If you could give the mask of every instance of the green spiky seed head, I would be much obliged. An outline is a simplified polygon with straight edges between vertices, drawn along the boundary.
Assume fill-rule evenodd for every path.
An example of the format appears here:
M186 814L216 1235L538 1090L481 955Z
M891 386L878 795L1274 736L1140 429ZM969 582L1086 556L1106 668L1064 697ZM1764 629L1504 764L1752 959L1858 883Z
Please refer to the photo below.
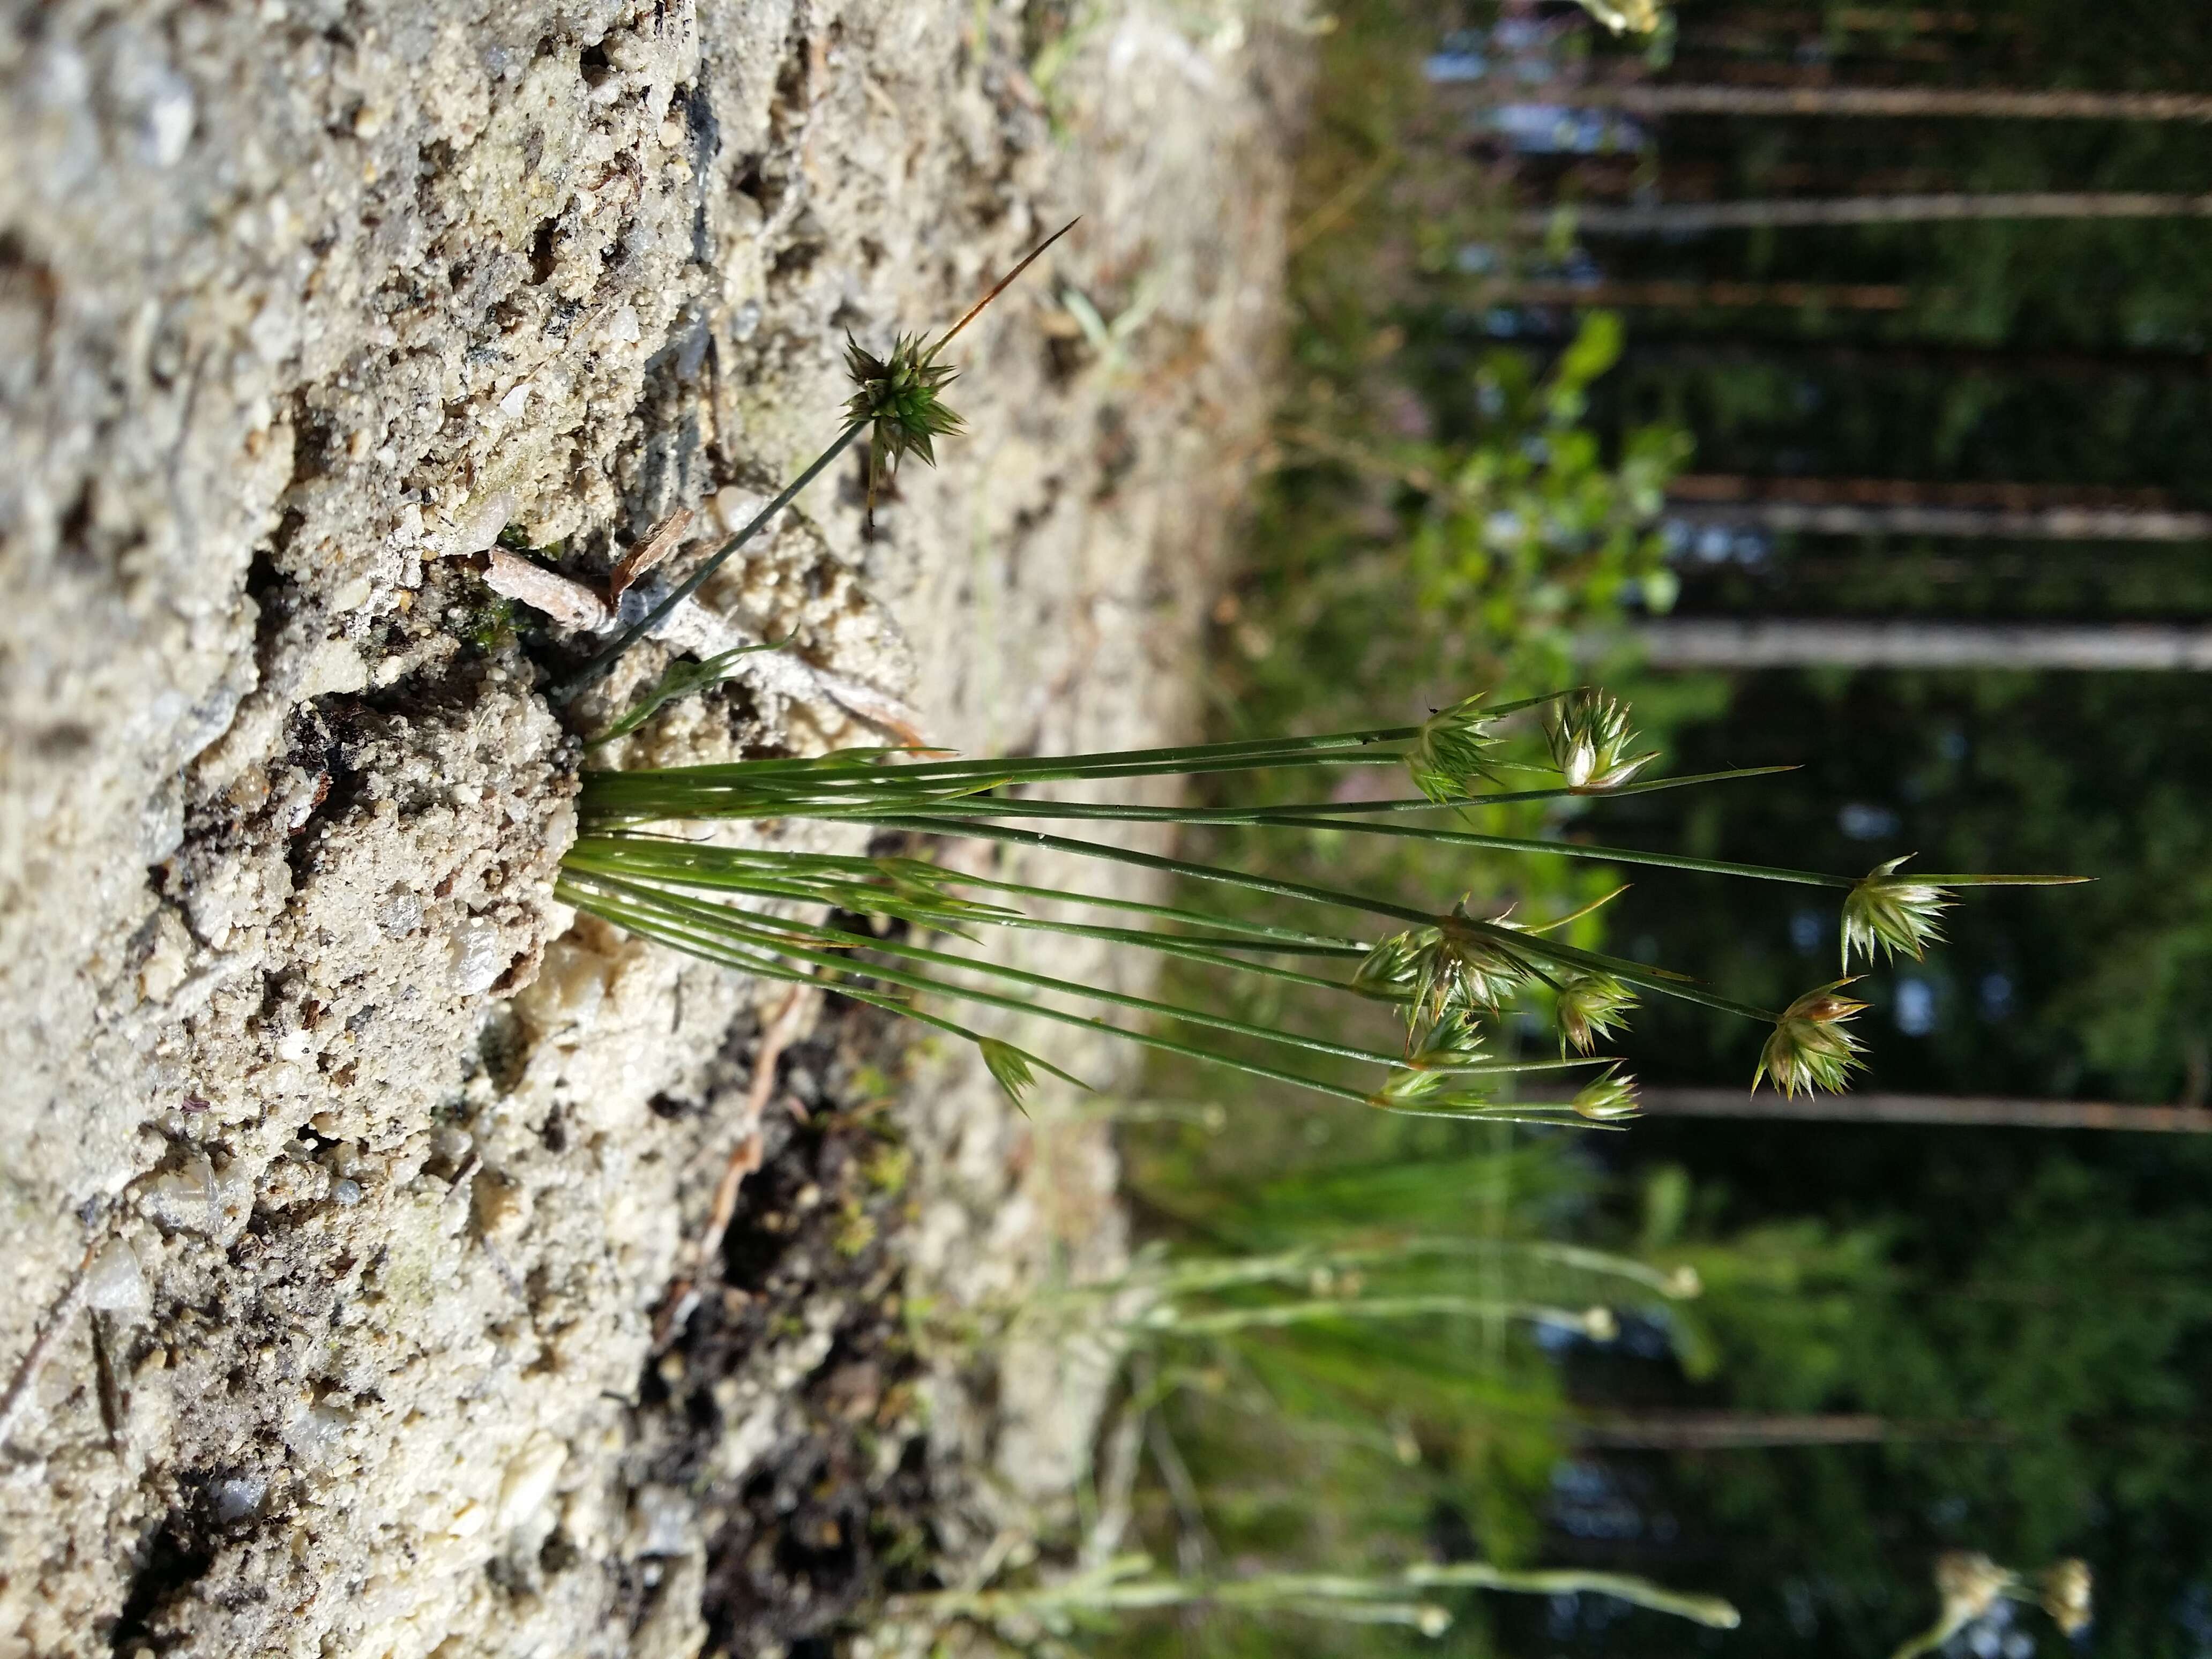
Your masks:
M1464 899L1438 925L1436 947L1423 964L1422 976L1415 987L1413 1007L1423 1020L1435 1022L1457 1008L1496 1012L1528 976L1527 964L1466 912Z
M1627 724L1628 707L1604 692L1584 689L1561 703L1547 732L1551 755L1568 787L1577 792L1607 791L1626 782L1658 755L1656 750L1631 756L1637 736Z
M1480 707L1487 694L1478 693L1431 715L1420 727L1405 761L1414 787L1431 801L1446 802L1472 796L1476 781L1492 776L1487 756L1498 716L1485 714Z
M1364 994L1403 1002L1409 1055L1439 1048L1440 1034L1462 1030L1472 1034L1476 1013L1496 1011L1525 976L1525 968L1517 959L1475 927L1460 909L1438 926L1415 927L1386 939L1370 950L1353 975L1353 987Z
M1502 1103L1494 1097L1445 1072L1407 1068L1392 1071L1383 1087L1368 1098L1368 1105L1383 1110L1425 1115L1480 1118L1498 1113Z
M996 1039L982 1038L977 1043L987 1067L1018 1110L1027 1116L1026 1095L1033 1088L1035 1079L1032 1057L1018 1048Z
M1589 1121L1600 1123L1620 1122L1636 1116L1639 1111L1633 1078L1610 1068L1579 1090L1570 1103L1576 1113Z
M1863 1045L1844 1026L1869 1006L1840 994L1843 987L1854 981L1845 978L1805 994L1792 1003L1778 1019L1763 1049L1753 1083L1754 1091L1762 1079L1770 1079L1787 1097L1817 1089L1832 1093L1844 1092L1850 1073L1862 1064L1858 1057Z
M1878 948L1890 957L1901 952L1920 960L1928 945L1942 940L1941 916L1952 902L1946 888L1896 874L1906 858L1901 857L1879 865L1850 890L1843 906L1841 951L1844 968L1848 970L1855 947L1870 962Z
M1573 974L1561 981L1556 1001L1563 1054L1569 1048L1585 1054L1592 1053L1599 1038L1607 1036L1625 1023L1625 1014L1635 1004L1635 994L1613 975L1591 972Z
M1354 989L1365 995L1395 1000L1409 996L1421 977L1424 964L1436 948L1437 929L1419 926L1387 937L1370 948L1356 969L1352 981Z
M937 437L958 434L964 428L962 417L942 401L942 390L957 374L954 368L938 360L936 348L927 345L921 335L899 336L888 358L875 357L848 337L847 369L856 389L847 404L847 421L869 427L872 481L879 470L890 472L906 453L917 453L925 463L934 465L933 441Z
M1408 1033L1406 1065L1417 1069L1437 1070L1471 1066L1481 1061L1486 1051L1484 1037L1472 1009L1455 1006L1433 1023Z

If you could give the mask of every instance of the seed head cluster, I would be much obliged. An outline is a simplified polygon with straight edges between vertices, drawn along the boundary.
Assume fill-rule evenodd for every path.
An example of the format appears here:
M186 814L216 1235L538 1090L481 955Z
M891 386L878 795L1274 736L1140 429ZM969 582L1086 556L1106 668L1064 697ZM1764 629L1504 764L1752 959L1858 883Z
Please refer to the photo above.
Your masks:
M1945 887L1896 874L1906 858L1901 857L1877 866L1850 890L1843 906L1841 945L1844 969L1847 970L1855 947L1870 962L1878 948L1887 956L1905 953L1918 961L1929 944L1942 940L1941 916L1952 902Z
M933 441L939 436L957 435L965 427L962 417L942 400L942 390L957 376L957 369L938 359L939 345L926 344L922 335L898 336L888 357L877 357L848 337L847 371L856 387L845 409L848 423L867 426L870 443L869 497L871 509L881 478L895 475L898 462L908 453L918 454L925 463L934 466Z
M1479 693L1435 713L1422 724L1406 757L1407 770L1417 788L1431 800L1444 803L1474 795L1477 781L1492 775L1489 757L1498 717L1484 711L1485 694Z
M1586 688L1563 702L1547 732L1552 759L1570 789L1600 793L1625 784L1658 755L1657 750L1631 755L1637 736L1628 726L1628 707L1607 694Z
M1753 1082L1754 1091L1762 1079L1770 1079L1786 1097L1817 1090L1842 1093L1850 1073L1860 1066L1861 1042L1844 1027L1869 1006L1840 993L1850 981L1844 979L1808 993L1793 1001L1779 1018L1765 1046Z

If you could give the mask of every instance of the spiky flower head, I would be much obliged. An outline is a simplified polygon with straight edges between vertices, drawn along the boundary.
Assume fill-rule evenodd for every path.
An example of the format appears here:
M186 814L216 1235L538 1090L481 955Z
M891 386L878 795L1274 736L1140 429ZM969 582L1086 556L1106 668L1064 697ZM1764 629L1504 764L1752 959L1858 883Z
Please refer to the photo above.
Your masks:
M1371 948L1355 971L1352 984L1364 994L1401 1002L1408 1030L1407 1052L1410 1056L1438 1048L1435 1037L1458 1022L1471 1034L1475 1014L1496 1011L1527 976L1526 964L1496 939L1487 926L1466 915L1463 902L1436 925L1413 927L1385 939Z
M2039 1601L2042 1607L2063 1634L2071 1638L2087 1626L2093 1619L2093 1577L2087 1562L2070 1557L2051 1564L2038 1577Z
M920 334L898 336L887 358L870 354L848 335L847 369L856 388L846 408L848 422L868 426L870 441L869 491L872 502L879 477L893 475L901 459L910 452L933 466L933 441L936 437L957 434L963 429L963 419L942 400L942 391L957 372L938 357L943 342L930 346Z
M1459 1006L1449 1009L1433 1022L1408 1032L1406 1066L1421 1070L1449 1070L1474 1066L1485 1059L1485 1038L1472 1008Z
M1570 1103L1577 1114L1591 1122L1616 1123L1634 1117L1639 1113L1633 1078L1612 1067L1583 1087Z
M1906 857L1901 857L1877 866L1849 891L1843 906L1841 951L1844 969L1848 970L1855 946L1870 963L1878 948L1892 957L1901 951L1919 960L1928 944L1942 940L1941 915L1953 902L1947 888L1896 874Z
M1561 980L1556 1000L1563 1054L1569 1048L1585 1054L1592 1053L1598 1040L1625 1023L1626 1012L1634 1005L1635 994L1613 975L1597 972L1581 972Z
M1019 1111L1027 1115L1026 1097L1035 1085L1034 1058L1018 1048L999 1040L985 1037L977 1042L987 1068Z
M1424 963L1434 949L1437 930L1423 925L1387 937L1371 947L1355 969L1352 982L1353 988L1364 994L1395 1000L1408 997L1420 978Z
M1393 1068L1382 1089L1369 1097L1366 1103L1379 1109L1416 1115L1470 1118L1494 1115L1504 1109L1495 1096L1446 1071L1409 1068Z
M1846 978L1801 995L1782 1013L1765 1046L1752 1084L1754 1091L1762 1079L1769 1079L1787 1097L1817 1089L1833 1093L1842 1093L1850 1072L1861 1064L1858 1058L1863 1044L1844 1027L1869 1006L1840 994L1843 987L1854 981Z
M1435 1023L1457 1010L1497 1012L1528 976L1527 963L1496 936L1494 927L1468 915L1462 899L1449 915L1440 918L1435 945L1422 964L1422 974L1414 988L1413 1007L1415 1017L1423 1023Z
M1596 792L1625 784L1658 755L1656 750L1636 755L1627 753L1638 739L1627 724L1628 707L1604 692L1585 688L1561 702L1547 733L1553 763L1571 790Z
M1446 802L1472 796L1476 781L1492 776L1487 756L1498 717L1481 709L1486 694L1479 693L1433 714L1421 726L1405 761L1414 786L1431 801Z

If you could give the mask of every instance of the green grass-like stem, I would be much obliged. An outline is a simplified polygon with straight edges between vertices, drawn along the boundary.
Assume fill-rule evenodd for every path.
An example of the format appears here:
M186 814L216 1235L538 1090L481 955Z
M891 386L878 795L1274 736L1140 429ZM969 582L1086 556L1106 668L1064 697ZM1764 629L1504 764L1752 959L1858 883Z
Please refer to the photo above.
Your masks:
M900 751L879 750L797 759L748 761L674 769L586 774L586 793L619 796L650 794L656 781L676 780L669 799L694 799L714 784L736 789L796 781L833 790L908 790L928 787L982 787L1089 779L1099 780L1317 763L1397 764L1405 757L1395 750L1376 753L1377 746L1409 743L1419 735L1419 726L1399 726L1297 738L1246 740L1099 753L1078 757L1000 759L957 758L878 768L862 763ZM1494 718L1553 700L1563 692L1502 705L1490 714ZM668 816L705 816L690 811Z
M1150 1289L1166 1295L1191 1295L1261 1284L1305 1282L1315 1271L1397 1266L1422 1260L1518 1256L1571 1271L1627 1279L1671 1300L1695 1294L1695 1280L1632 1258L1584 1247L1480 1237L1414 1236L1369 1243L1316 1244L1265 1255L1174 1259L1157 1267L1139 1267L1120 1279L1080 1288L1080 1293L1111 1295L1133 1288Z
M1257 1611L1291 1611L1333 1619L1410 1625L1430 1635L1440 1634L1450 1621L1444 1609L1400 1600L1411 1591L1474 1589L1528 1595L1598 1594L1716 1629L1734 1629L1741 1621L1736 1608L1720 1598L1678 1593L1632 1576L1580 1570L1510 1570L1480 1562L1415 1565L1395 1574L1361 1575L1315 1572L1267 1573L1232 1579L1170 1577L1153 1572L1147 1558L1123 1557L1053 1584L1012 1590L952 1589L898 1597L889 1605L893 1617L990 1623L1022 1617L1060 1625L1079 1614L1206 1607Z
M1525 854L1544 854L1848 890L1856 884L1856 878L1775 866L1757 866L1587 843L1492 836L1473 832L1356 822L1276 811L1256 811L1224 822L1265 827L1306 829L1412 839L1438 846ZM1079 803L994 801L975 810L1009 817L1070 818L1094 817L1176 823L1191 821L1178 815L1177 809L1107 808L1093 812ZM959 815L953 809L932 806L922 814L939 825L959 823ZM843 814L879 822L872 813ZM930 833L956 833L939 827Z
M1128 1328L1180 1335L1221 1335L1245 1330L1281 1328L1334 1319L1391 1320L1436 1315L1513 1318L1578 1330L1588 1328L1586 1313L1543 1304L1439 1292L1391 1296L1328 1297L1188 1313L1168 1304L1149 1309L1127 1322Z
M832 443L755 517L726 541L642 618L623 629L606 647L551 692L556 703L569 701L607 674L636 641L663 621L776 514L790 505L799 494L845 452L863 430L862 423L849 424Z
M896 969L855 963L848 955L793 949L783 953L797 960L812 961L841 975L856 975L1018 1013L1036 1015L1188 1059L1212 1064L1362 1105L1369 1104L1369 1094L1353 1088L1060 1009L1044 1004L949 984ZM603 895L592 895L565 880L556 885L556 896L636 933L708 960L775 978L825 984L820 975L798 973L758 951L729 945L715 937L677 926L647 909ZM830 986L843 994L846 987L840 981Z
M1632 1576L1575 1570L1504 1570L1482 1563L1420 1564L1405 1570L1406 1583L1425 1589L1474 1588L1551 1595L1589 1593L1607 1595L1650 1610L1677 1616L1713 1629L1735 1629L1741 1620L1737 1608L1722 1598L1674 1592Z
M1192 826L1264 825L1285 821L1285 815L1352 818L1405 813L1455 811L1559 800L1640 794L1794 770L1774 766L1652 779L1595 793L1587 788L1559 787L1480 794L1439 801L1419 796L1369 801L1313 801L1266 807L1205 808L1012 798L988 793L989 789L1029 780L977 779L973 788L959 783L913 790L897 781L904 768L871 769L884 781L821 779L812 793L704 788L678 769L661 773L587 773L584 811L588 820L631 823L677 815L693 818L791 817L866 821L887 811L1168 823ZM614 779L660 779L659 787L628 788L611 782Z
M599 878L636 902L662 905L755 948L788 950L801 959L826 961L829 966L855 966L835 951L858 949L933 966L967 971L1067 996L1099 1002L1326 1055L1389 1067L1400 1062L1396 1055L1255 1024L1229 1017L1030 971L1005 963L939 951L904 941L846 933L782 918L746 915L709 901L689 899L615 878ZM874 973L872 963L860 971ZM817 957L826 944L830 954Z
M864 883L884 879L884 866L873 859L726 848L640 836L586 837L575 843L565 861L575 868L628 874L661 884L781 897L833 899L829 890L810 888L810 871L855 878L835 900L853 909L861 906L846 899L864 893ZM975 887L1040 899L1139 914L1215 931L1215 946L1358 960L1371 948L1365 943L1184 908L1095 894L1078 893L945 869L941 873L947 885ZM1033 926L1053 927L1060 924L1027 917ZM788 875L757 875L753 870L790 872ZM1023 912L1000 912L1008 925Z

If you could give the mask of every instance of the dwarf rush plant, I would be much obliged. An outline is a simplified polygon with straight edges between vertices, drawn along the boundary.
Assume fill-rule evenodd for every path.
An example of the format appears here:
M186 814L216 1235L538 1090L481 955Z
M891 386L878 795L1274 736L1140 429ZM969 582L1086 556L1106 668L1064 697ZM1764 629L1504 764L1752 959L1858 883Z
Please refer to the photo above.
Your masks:
M1924 948L1926 902L1899 902L1884 869L1863 879L1562 840L1522 839L1435 825L1435 817L1512 803L1613 797L1760 775L1775 767L1638 781L1624 708L1602 695L1578 690L1496 705L1474 696L1413 726L1058 757L972 761L884 748L655 770L585 772L580 805L584 833L563 860L558 894L567 902L642 937L769 979L817 983L976 1042L991 1073L1019 1103L1040 1071L1079 1083L1049 1060L939 1012L948 1003L1031 1014L1385 1111L1430 1116L1609 1125L1634 1114L1632 1083L1596 1047L1642 996L1670 996L1773 1027L1758 1073L1784 1091L1841 1088L1859 1059L1846 1024L1865 1007L1831 984L1797 998L1779 1013L1714 994L1683 973L1575 947L1546 936L1576 916L1537 926L1471 912L1465 899L1437 910L1058 833L1079 823L1146 823L1411 837L1446 850L1568 856L1831 889L1844 894L1863 937L1889 950ZM1026 969L943 945L992 928L1039 931L1170 955L1221 973L1258 976L1390 1007L1405 1030L1395 1050L1362 1046ZM879 835L990 842L1116 864L1263 896L1275 908L1268 921L957 872L914 856L852 856L728 846L684 836L671 827L706 821L805 819L861 823ZM1413 797L1212 808L1041 799L1035 786L1296 769L1406 765L1420 792ZM1549 994L1559 1040L1559 1059L1517 1058L1498 1037L1507 1007ZM1589 1080L1566 1102L1515 1101L1501 1087L1516 1074L1584 1069ZM1510 715L1549 708L1546 743L1526 758L1512 754ZM1983 884L2063 882L2064 877L1920 875L1914 893ZM1481 788L1507 769L1556 775L1528 789ZM1108 915L1097 921L1070 921L1042 907L1073 902ZM1129 1024L1059 1006L1065 1000L1127 1012ZM810 920L767 907L809 907Z

